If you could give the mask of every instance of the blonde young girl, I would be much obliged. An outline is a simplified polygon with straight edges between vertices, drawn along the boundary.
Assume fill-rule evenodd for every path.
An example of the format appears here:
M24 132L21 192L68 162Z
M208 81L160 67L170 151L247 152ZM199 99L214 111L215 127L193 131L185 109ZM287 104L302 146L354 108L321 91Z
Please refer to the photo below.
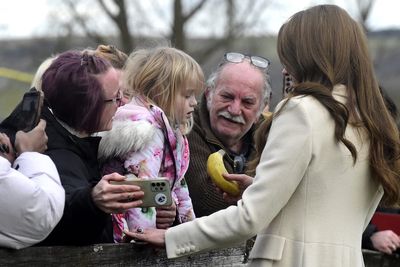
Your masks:
M133 97L129 103L119 108L115 116L112 130L103 136L99 149L100 157L107 159L104 168L105 173L116 171L122 174L131 173L142 179L147 179L157 177L167 177L171 183L172 195L176 208L178 224L194 219L192 204L184 178L189 162L189 147L185 135L191 130L193 122L192 113L197 104L196 95L202 90L204 78L202 70L192 57L179 50L167 47L160 48L139 50L132 53L129 58L123 74L124 87L128 89ZM116 242L122 242L123 229L128 228L131 232L143 228L166 228L173 224L158 219L159 210L154 208L134 208L123 214L114 215L114 238Z

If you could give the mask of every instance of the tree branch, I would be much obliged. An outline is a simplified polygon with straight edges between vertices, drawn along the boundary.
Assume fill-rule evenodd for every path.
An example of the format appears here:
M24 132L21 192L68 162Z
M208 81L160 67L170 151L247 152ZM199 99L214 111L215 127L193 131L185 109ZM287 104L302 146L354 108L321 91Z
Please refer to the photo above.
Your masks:
M107 16L113 20L113 21L117 23L117 16L113 14L110 10L106 5L104 2L104 0L97 0L98 3L106 14L107 14ZM117 4L115 0L114 0L114 4L115 3Z
M68 7L71 12L72 16L88 37L98 43L104 43L105 41L105 39L100 35L97 32L90 30L88 26L87 27L87 22L79 13L76 9L75 7L76 5L73 0L67 0L66 2Z
M203 6L208 0L202 0L195 6L194 6L192 10L188 12L189 13L184 16L183 17L183 21L184 23L197 13Z

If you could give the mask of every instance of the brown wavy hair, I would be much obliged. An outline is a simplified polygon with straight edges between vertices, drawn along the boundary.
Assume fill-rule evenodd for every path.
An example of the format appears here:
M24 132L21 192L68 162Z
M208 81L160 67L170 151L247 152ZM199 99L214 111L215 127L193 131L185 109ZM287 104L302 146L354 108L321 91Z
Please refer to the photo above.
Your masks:
M277 49L280 60L288 72L295 79L296 83L286 102L292 97L299 95L311 95L327 108L335 122L335 138L349 149L355 162L357 158L357 152L354 146L344 135L346 127L348 123L365 129L370 141L370 163L372 175L383 186L384 194L382 201L382 205L398 205L400 201L400 148L399 132L395 123L387 109L379 89L368 50L366 37L361 27L342 9L334 5L319 5L297 13L290 18L281 28L279 32ZM260 154L266 142L267 136L272 120L265 121L256 132L256 146ZM344 84L347 88L348 102L344 105L334 99L331 93L335 84ZM253 168L259 161L259 156L252 164ZM278 110L274 117L280 115Z
M114 68L118 69L122 69L124 66L129 56L117 48L113 45L98 45L98 47L94 51L94 55L105 59L109 61Z

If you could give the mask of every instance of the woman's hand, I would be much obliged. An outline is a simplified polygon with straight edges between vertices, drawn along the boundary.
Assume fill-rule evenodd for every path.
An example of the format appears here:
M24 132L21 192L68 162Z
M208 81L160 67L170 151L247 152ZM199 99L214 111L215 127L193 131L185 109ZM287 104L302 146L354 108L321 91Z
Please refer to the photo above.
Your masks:
M108 175L104 175L97 185L93 188L92 192L92 196L93 200L97 207L106 213L124 213L127 209L139 207L142 203L141 199L144 195L139 186L134 185L112 184L109 182L114 181L121 181L125 180L125 176L123 176L117 173L113 173Z
M15 137L15 146L17 154L18 155L24 152L29 151L43 153L47 148L47 144L48 138L45 132L46 125L46 121L41 119L37 126L28 132L18 131Z
M165 234L166 230L162 229L150 229L142 230L142 228L140 232L131 232L127 230L123 230L126 235L126 240L127 238L129 242L129 239L132 239L144 241L153 245L160 247L165 247Z
M375 233L371 236L371 240L374 248L382 252L387 254L391 254L395 251L400 247L400 239L398 235L392 231L390 230L385 230L383 231L379 231Z
M156 227L159 229L166 229L170 227L174 223L176 216L177 212L176 209L176 205L174 201L173 202L171 206L157 207L156 210Z
M0 133L0 151L1 151L0 155L7 159L12 165L15 159L15 154L13 150L13 147L8 136L6 134L2 133Z
M243 191L250 185L251 185L253 181L253 177L243 174L230 174L226 173L228 174L223 174L223 176L226 180L231 181L235 181L239 184L240 194L237 196L232 196L225 192L222 192L223 196L223 198L227 203L231 203L231 204L235 203L239 200L241 199Z

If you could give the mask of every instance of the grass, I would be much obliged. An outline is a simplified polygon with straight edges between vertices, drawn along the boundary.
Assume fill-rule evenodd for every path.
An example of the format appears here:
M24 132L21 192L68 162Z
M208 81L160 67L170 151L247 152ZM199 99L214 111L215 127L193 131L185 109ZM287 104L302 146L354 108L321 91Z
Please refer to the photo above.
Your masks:
M4 89L0 91L0 120L1 120L8 116L15 107L22 99L23 94L27 91L27 89L23 87L21 87L25 89Z

